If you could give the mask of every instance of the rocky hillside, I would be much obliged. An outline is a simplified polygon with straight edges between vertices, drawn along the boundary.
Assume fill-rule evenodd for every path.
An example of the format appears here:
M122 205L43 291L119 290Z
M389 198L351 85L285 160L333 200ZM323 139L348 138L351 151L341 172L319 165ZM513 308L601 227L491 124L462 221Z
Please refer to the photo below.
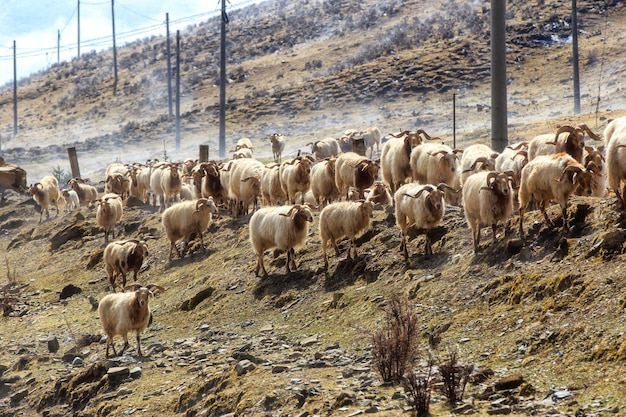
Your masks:
M625 414L624 379L620 372L625 359L623 335L625 219L612 196L602 199L573 197L568 213L570 233L544 226L542 215L533 211L525 221L526 246L517 239L518 216L501 227L494 245L488 231L475 254L461 209L450 207L441 226L434 231L434 256L423 256L424 233L411 229L407 262L399 251L400 237L391 208L377 208L371 229L358 239L359 258L346 260L347 241L340 241L341 256L324 269L316 214L306 245L297 251L298 271L285 275L285 254L266 254L267 279L254 277L255 260L248 239L248 216L215 218L205 236L206 250L195 238L186 257L167 262L169 247L158 210L131 200L126 206L116 237L146 239L150 253L140 273L140 281L166 287L150 301L154 321L142 336L143 357L138 356L133 336L125 356L105 359L102 327L92 304L110 291L102 262L104 239L92 208L54 215L40 223L38 209L29 197L9 190L0 211L0 255L6 278L1 304L4 314L0 328L0 415L130 415L352 416L367 413L385 416L409 415L408 396L399 385L384 385L372 361L371 335L384 324L384 309L395 294L407 300L418 316L419 331L417 371L425 371L430 353L442 361L452 352L475 370L461 405L450 406L435 383L430 414L607 416ZM451 142L450 94L457 93L458 145L489 138L488 2L469 7L451 0L423 15L424 2L324 2L298 2L297 11L290 2L278 1L232 13L228 95L228 144L245 135L254 139L260 158L269 156L266 134L282 130L290 139L288 151L294 153L312 138L335 134L349 127L377 124L383 132L418 127ZM20 135L2 142L4 158L27 168L30 183L59 166L66 171L66 146L76 146L83 174L98 182L108 162L196 156L198 144L217 145L217 24L212 22L189 29L184 40L182 146L178 153L173 146L173 123L168 121L164 90L163 39L149 39L120 49L120 91L113 97L109 55L92 54L20 82ZM576 117L570 112L569 44L557 41L568 35L568 2L542 1L508 6L511 139L553 130L556 125L586 123L600 133L609 119L622 114L619 77L624 59L619 29L626 21L622 4L580 2L584 113ZM2 90L1 120L11 120L10 90ZM603 100L596 115L597 79ZM559 219L558 207L550 207L550 217Z

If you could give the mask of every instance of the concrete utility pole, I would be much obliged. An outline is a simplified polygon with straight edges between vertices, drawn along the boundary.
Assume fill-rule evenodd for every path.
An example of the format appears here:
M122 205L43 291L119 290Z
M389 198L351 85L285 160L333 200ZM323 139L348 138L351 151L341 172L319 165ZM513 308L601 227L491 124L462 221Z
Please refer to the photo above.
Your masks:
M219 117L220 121L219 140L219 158L225 158L226 154L225 150L226 146L225 133L225 106L226 84L226 25L228 22L228 17L226 13L226 0L220 0L222 4L221 35L220 66L220 100Z
M14 39L13 44L13 87L14 85L13 92L13 102L14 112L13 135L14 137L18 134L18 117L17 94L17 81L16 58L16 42Z
M78 39L77 46L77 57L80 58L80 0L78 0L77 11L77 22L78 20L77 29L77 41Z
M505 20L506 8L506 0L491 0L491 146L495 152L502 152L509 142L507 127L506 77L506 24Z
M113 53L114 75L114 95L116 95L117 91L118 78L117 65L117 57L116 44L115 25L114 4L114 0L111 0L112 22L112 31L113 49Z
M176 120L175 118L176 152L180 151L180 32L181 31L177 30L176 37Z
M170 37L169 24L169 13L166 13L166 60L167 68L168 102L168 120L171 120L173 118L172 99L172 84L171 80L172 76L171 65Z
M573 71L574 105L574 113L579 115L580 111L580 95L579 72L578 36L577 13L577 7L576 0L572 0L572 9L571 13L572 27L572 36L573 58Z

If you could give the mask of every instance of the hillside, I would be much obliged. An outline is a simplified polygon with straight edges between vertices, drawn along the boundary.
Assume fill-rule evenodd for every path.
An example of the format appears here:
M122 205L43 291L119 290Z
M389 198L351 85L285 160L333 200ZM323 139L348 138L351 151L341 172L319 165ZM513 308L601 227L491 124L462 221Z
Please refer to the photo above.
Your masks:
M371 230L358 239L358 260L331 257L329 270L323 268L316 215L306 245L297 251L298 271L286 275L284 255L266 254L267 279L254 277L254 257L248 241L248 216L221 215L209 226L206 252L195 239L186 258L166 262L169 248L157 209L130 202L125 209L118 237L147 239L150 251L139 279L167 288L150 301L155 320L142 337L143 358L136 355L134 336L127 356L105 360L101 324L87 297L101 298L109 291L102 261L103 233L95 224L95 210L87 207L40 222L33 200L9 190L0 211L0 256L7 276L0 333L0 416L131 415L351 416L365 413L385 416L410 415L403 387L383 384L371 361L371 333L382 326L385 306L395 294L406 298L419 316L420 370L426 366L430 335L440 339L433 352L441 358L456 350L462 363L475 365L476 376L466 389L464 406L452 409L438 390L434 391L430 414L623 416L626 409L623 332L625 217L616 208L614 195L604 199L573 197L569 209L570 233L544 226L540 213L532 212L526 222L527 242L523 247L517 236L518 216L511 218L492 245L487 231L476 254L461 210L452 206L435 232L434 256L423 256L424 234L412 229L407 263L399 250L400 234L390 208L377 208ZM254 141L256 157L269 158L268 134L281 130L289 139L287 153L293 155L312 139L337 135L349 127L379 126L383 132L419 127L452 143L452 94L456 94L457 147L489 139L489 2L469 6L452 0L426 10L424 1L361 2L274 1L230 14L227 144L247 135ZM89 54L20 82L20 134L9 140L12 90L0 90L3 158L27 169L30 183L58 167L68 172L65 147L76 146L83 176L99 182L108 163L196 157L199 144L209 144L212 158L217 157L219 25L214 21L188 29L183 42L182 147L175 151L173 122L167 120L163 38L148 39L119 48L120 91L113 97L110 54ZM583 114L573 115L569 60L568 1L535 1L508 5L509 140L526 139L564 124L586 123L599 134L610 119L625 114L621 83L626 55L622 47L626 13L621 2L579 1ZM506 378L524 382L515 388L497 389ZM551 206L549 213L555 219L560 211Z

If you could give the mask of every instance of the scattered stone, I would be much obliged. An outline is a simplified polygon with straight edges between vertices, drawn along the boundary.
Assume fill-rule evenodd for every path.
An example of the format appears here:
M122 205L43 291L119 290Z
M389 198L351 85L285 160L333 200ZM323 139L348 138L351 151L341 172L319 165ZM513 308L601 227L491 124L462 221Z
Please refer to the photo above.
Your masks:
M190 311L194 309L199 304L207 298L210 297L215 290L213 287L207 287L199 292L192 298L184 301L181 305L180 310L185 311Z
M82 289L72 284L67 284L62 290L59 296L59 300L64 300L78 294L82 293Z
M14 393L10 396L10 402L12 406L14 406L18 404L28 395L29 391L25 388Z
M75 357L72 362L72 366L82 366L84 362L82 357L78 356L79 357Z
M47 339L47 343L48 351L51 353L56 353L59 349L59 342L56 336L52 336Z
M519 387L524 381L522 374L516 374L506 377L502 378L496 382L494 386L496 390L500 391L513 389Z
M129 370L129 376L134 379L138 378L140 377L142 373L142 369L139 367L135 367Z
M248 360L243 360L238 362L235 368L236 372L238 376L242 376L243 375L250 371L254 370L257 366L255 364Z
M128 367L110 367L107 371L107 375L112 378L119 378L128 376L130 372Z
M274 365L272 368L272 373L281 373L287 371L289 368L289 366L283 365Z
M319 343L319 335L315 334L317 335L314 335L301 341L300 344L302 347L306 347Z

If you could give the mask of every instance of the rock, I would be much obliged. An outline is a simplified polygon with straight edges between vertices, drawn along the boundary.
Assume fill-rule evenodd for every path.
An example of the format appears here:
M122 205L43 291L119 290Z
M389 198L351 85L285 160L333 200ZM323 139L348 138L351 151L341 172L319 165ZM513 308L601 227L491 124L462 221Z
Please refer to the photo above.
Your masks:
M210 297L215 290L213 287L208 287L198 292L193 298L183 301L180 308L183 311L190 311L194 309L199 304L207 298Z
M78 356L79 357L75 357L72 362L72 366L82 366L84 362L82 357Z
M10 403L13 407L14 406L21 402L28 394L28 389L22 389L12 394L10 398Z
M56 353L59 349L59 342L56 336L52 336L47 339L47 343L48 351L52 353Z
M72 297L74 295L82 293L82 289L72 284L67 284L62 290L59 296L59 299L62 300Z
M272 373L281 373L287 371L289 368L289 366L283 365L274 365L272 368Z
M502 378L496 382L494 386L496 390L500 391L513 389L518 387L524 382L522 374L516 374L506 377Z
M128 367L110 367L107 371L107 375L112 378L119 378L129 376L130 372Z
M319 343L319 335L314 335L301 341L300 344L301 346L305 347L313 345L317 343Z
M248 360L243 360L238 362L235 368L236 372L238 376L242 376L243 375L250 371L254 370L257 366L255 364Z
M139 367L135 367L131 369L130 368L129 375L130 377L134 379L135 379L141 376L142 372L142 369Z

